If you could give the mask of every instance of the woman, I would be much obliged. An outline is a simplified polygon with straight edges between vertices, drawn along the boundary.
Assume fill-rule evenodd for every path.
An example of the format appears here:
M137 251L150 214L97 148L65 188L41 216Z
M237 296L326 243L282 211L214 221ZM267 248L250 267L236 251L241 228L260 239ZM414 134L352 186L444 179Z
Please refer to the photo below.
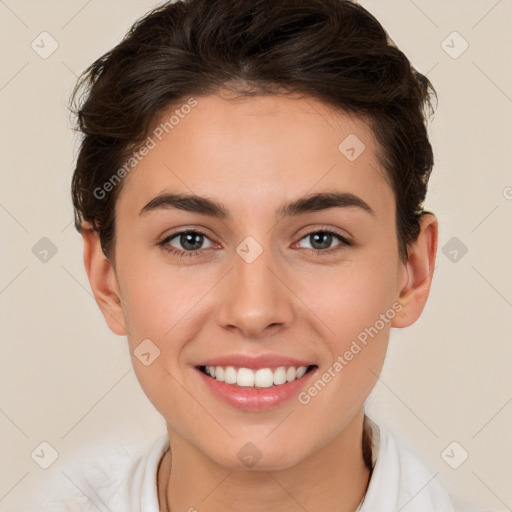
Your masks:
M76 89L79 130L84 134L72 183L76 225L84 240L84 260L92 291L111 331L127 337L134 369L144 392L167 422L167 432L144 458L135 459L106 482L109 510L174 511L397 511L443 512L472 509L448 493L415 456L364 414L364 405L384 362L391 327L403 328L417 321L427 301L434 268L438 235L437 217L422 208L434 159L425 127L434 89L427 78L416 71L373 16L349 0L186 0L162 5L136 23L121 43L90 66ZM95 507L84 497L82 509Z

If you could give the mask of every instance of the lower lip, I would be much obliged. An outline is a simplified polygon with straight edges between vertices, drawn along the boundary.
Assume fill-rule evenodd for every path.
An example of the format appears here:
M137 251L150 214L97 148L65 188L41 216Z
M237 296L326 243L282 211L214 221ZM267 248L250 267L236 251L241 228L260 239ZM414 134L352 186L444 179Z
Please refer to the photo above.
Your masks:
M219 381L205 374L200 369L195 368L205 384L212 393L226 403L237 408L250 411L262 411L272 409L278 407L299 394L311 377L317 371L318 367L315 367L300 378L287 383L266 388L246 387L239 386Z

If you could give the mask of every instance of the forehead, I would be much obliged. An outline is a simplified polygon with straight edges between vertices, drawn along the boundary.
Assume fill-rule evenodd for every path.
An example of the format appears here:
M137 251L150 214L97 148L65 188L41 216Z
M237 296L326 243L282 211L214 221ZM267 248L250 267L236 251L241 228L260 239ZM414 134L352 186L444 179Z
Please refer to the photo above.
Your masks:
M219 198L241 212L255 205L262 211L265 205L294 199L311 191L337 189L363 196L374 203L375 209L384 208L392 195L378 157L379 148L371 130L360 118L331 107L310 97L287 97L268 95L238 97L220 94L196 96L195 101L176 105L164 112L150 132L146 141L147 150L126 178L118 203L119 208L141 209L152 198L165 191L191 193Z

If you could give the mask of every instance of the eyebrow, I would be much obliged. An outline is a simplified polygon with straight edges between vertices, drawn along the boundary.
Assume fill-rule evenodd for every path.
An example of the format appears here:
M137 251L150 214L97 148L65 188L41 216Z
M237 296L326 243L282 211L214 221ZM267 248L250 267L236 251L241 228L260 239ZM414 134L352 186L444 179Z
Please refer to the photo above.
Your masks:
M332 208L358 208L375 216L374 210L361 198L351 193L339 192L323 192L309 195L283 205L276 212L276 216L295 216L312 212L326 210ZM170 193L164 193L155 197L144 206L138 214L142 215L160 209L177 209L202 214L221 219L231 219L230 211L221 204L209 198L192 194Z

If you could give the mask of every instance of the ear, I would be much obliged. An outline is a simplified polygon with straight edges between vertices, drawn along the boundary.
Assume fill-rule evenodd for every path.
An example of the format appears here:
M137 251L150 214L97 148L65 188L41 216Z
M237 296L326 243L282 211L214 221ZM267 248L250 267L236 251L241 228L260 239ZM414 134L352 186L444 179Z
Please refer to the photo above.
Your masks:
M97 303L100 308L109 327L115 334L122 335L127 335L124 316L121 305L121 297L115 269L110 261L104 254L101 247L99 235L89 222L83 222L81 232L84 245L84 265L87 273L91 288Z
M419 220L420 226L420 232L415 242L409 246L408 251L409 256L404 264L403 273L403 285L397 300L402 306L402 310L393 318L392 327L406 327L414 323L420 316L426 303L430 290L434 270L438 240L438 223L436 217L432 214L428 213L422 215Z

